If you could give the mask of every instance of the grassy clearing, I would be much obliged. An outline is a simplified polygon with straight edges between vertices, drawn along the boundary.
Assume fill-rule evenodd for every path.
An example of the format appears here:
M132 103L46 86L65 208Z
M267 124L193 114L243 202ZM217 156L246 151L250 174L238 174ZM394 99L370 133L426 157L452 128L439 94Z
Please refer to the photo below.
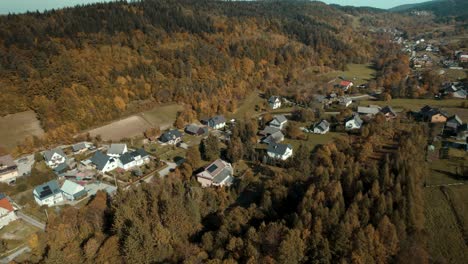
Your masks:
M467 76L468 70L464 69L464 70L445 69L443 70L446 72L445 76L446 76L451 80L461 80L468 77Z
M228 116L229 118L233 118L240 119L246 116L250 117L259 113L255 110L257 105L261 106L266 100L260 97L257 91L254 91L241 102L240 103L238 109L234 112L236 113L230 114Z
M18 142L20 142L29 136L40 136L44 134L44 132L40 125L40 123L33 111L26 111L18 113L5 116L0 118L0 146L10 149L14 148Z
M456 166L459 164L452 160L448 160L444 159L445 160L435 160L430 163L430 173L426 179L426 185L434 185L447 184L463 182L453 177L450 175L455 175L456 171Z
M465 186L450 186L452 187L445 189L448 191L446 191L450 198L450 200L461 223L462 229L463 227L463 232L465 237L468 237L468 203L467 205L468 197L468 185L463 185Z
M39 231L39 229L21 220L16 220L11 223L0 230L0 239L5 240L7 248L7 252L1 252L0 255L3 257L5 253L6 255L11 252L8 252L15 249L18 247L25 245L30 237L30 236Z
M162 129L166 129L172 126L177 116L177 112L181 111L183 108L183 106L178 104L170 104L168 105L155 107L154 109L141 113L140 116L144 118L147 122L153 126L158 126Z
M444 100L426 99L403 99L397 98L399 99L393 99L389 101L378 101L366 100L360 101L360 105L363 106L371 104L384 106L389 105L395 108L407 109L415 111L419 110L426 105L429 105L433 107L444 108L456 108L461 106L463 99L448 99Z
M305 145L310 147L313 149L318 145L325 144L330 142L334 139L341 136L345 135L344 133L330 132L328 133L323 135L317 134L306 134L307 139L305 140L298 140L288 139L286 138L283 143L292 145L294 150L297 150L300 146L301 145Z
M454 214L449 204L441 190L438 188L427 188L424 190L425 204L425 215L426 219L425 226L427 232L429 253L434 261L445 263L466 263L466 259L468 259L468 255L462 233L461 233ZM461 186L464 187L464 192L468 192L468 186Z
M370 64L349 64L347 65L348 69L347 71L335 71L324 74L324 76L325 76L331 79L341 77L345 79L352 80L355 85L360 85L366 83L375 77L375 71Z

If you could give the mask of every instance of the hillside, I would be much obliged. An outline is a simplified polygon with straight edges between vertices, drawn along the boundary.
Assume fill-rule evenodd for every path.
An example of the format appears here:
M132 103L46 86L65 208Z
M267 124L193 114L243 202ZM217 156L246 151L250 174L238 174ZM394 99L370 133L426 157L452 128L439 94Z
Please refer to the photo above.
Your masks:
M408 4L395 7L390 9L390 11L399 12L404 12L417 10L422 11L429 11L433 13L440 18L443 18L448 16L452 16L457 18L457 20L466 21L468 16L468 1L464 0L435 0L416 4Z
M147 0L133 3L118 2L80 6L40 13L0 16L0 85L3 93L0 99L0 116L32 109L37 113L43 127L52 140L60 138L66 139L69 134L155 104L174 101L189 104L196 115L220 113L232 110L234 102L243 97L255 88L280 87L291 84L302 69L311 66L323 66L336 69L343 69L347 63L365 63L372 58L374 51L371 41L352 29L352 19L342 11L319 2L232 2L183 0L179 1Z

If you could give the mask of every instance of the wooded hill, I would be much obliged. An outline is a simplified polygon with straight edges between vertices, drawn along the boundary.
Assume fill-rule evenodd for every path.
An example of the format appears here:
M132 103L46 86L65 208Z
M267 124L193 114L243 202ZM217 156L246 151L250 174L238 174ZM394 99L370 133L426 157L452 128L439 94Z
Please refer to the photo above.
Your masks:
M352 17L343 11L318 2L289 1L285 2L267 1L199 1L187 0L169 1L150 0L130 3L118 2L95 4L45 12L0 16L0 84L2 91L0 98L0 115L33 109L38 115L51 140L68 138L74 132L118 117L126 112L137 111L143 101L146 106L161 102L180 102L189 104L198 116L234 110L236 101L255 88L283 87L292 83L305 67L317 66L341 69L348 63L361 63L370 61L375 52L371 37L352 29Z

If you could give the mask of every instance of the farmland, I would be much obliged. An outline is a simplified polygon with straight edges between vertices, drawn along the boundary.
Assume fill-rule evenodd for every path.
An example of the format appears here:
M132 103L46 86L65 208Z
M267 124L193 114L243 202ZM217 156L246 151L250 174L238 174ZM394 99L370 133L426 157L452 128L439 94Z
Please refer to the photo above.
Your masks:
M347 80L351 80L356 85L360 85L366 83L375 77L375 71L370 64L347 64L348 70L344 71L334 71L324 74L324 76L329 78L332 79L341 77L342 78Z
M23 141L26 137L31 136L40 136L44 134L44 132L40 125L40 123L33 111L19 112L21 113L11 114L0 118L0 146L10 149L14 148L18 142Z

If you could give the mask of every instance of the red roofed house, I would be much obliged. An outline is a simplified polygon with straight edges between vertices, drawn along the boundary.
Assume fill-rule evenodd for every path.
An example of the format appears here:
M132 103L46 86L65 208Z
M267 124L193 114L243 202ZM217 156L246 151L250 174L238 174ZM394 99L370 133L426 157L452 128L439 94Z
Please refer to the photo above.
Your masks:
M341 81L339 85L341 89L342 88L345 92L346 91L354 85L353 82L349 81L342 80L344 81Z
M11 222L17 219L17 216L16 216L14 207L11 204L7 197L4 197L0 199L0 229L7 225Z

